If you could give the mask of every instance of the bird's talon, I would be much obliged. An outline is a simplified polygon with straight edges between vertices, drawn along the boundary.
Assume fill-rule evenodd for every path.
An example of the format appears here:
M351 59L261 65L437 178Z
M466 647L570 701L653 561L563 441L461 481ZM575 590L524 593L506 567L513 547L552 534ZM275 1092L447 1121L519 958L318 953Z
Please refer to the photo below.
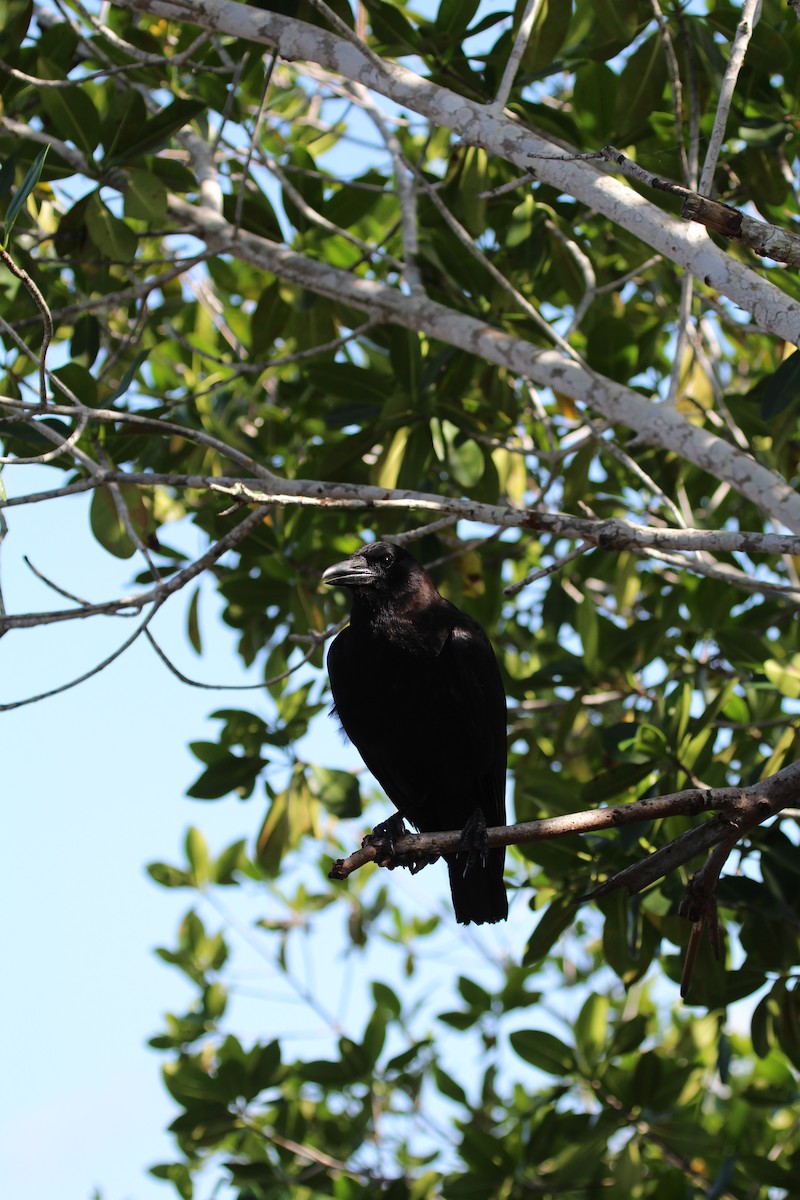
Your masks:
M371 846L375 848L377 852L376 860L380 866L392 869L396 866L403 865L401 861L402 856L397 856L394 841L408 832L406 828L401 813L395 813L391 817L375 826L371 833L365 836L362 842L362 847Z
M476 808L462 830L460 838L460 849L467 852L463 874L465 878L478 860L483 868L487 861L488 847L487 828L485 819L481 808Z

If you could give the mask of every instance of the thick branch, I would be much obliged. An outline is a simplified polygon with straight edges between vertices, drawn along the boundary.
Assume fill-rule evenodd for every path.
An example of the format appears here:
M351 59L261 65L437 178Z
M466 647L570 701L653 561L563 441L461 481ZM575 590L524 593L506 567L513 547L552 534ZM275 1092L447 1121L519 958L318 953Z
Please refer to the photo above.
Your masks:
M503 528L526 528L561 537L579 539L606 551L632 550L638 552L649 549L677 552L698 551L777 555L800 555L800 534L773 534L754 531L711 530L644 526L621 518L591 519L560 512L516 508L407 489L393 489L334 481L274 478L276 489L266 489L261 479L123 471L108 469L58 488L0 500L0 510L92 490L112 482L146 488L159 487L212 492L248 504L288 506L295 504L334 509L389 509L416 512L432 512ZM56 413L72 411L55 405L47 410ZM115 414L114 420L125 423L126 413ZM191 438L195 432L187 428L186 437Z
M701 231L669 215L587 161L574 158L512 118L433 83L390 60L379 64L356 45L299 21L227 0L203 0L202 6L191 0L114 0L118 7L158 15L272 46L288 61L310 60L347 79L356 80L399 104L458 134L467 144L479 146L528 172L533 160L537 177L567 193L606 216L749 312L760 327L797 344L800 340L800 305L758 274L733 261Z
M419 295L409 296L385 283L359 278L342 269L318 262L252 233L238 232L212 210L195 208L177 197L170 197L170 212L187 228L218 249L233 254L281 278L369 313L377 319L418 331L508 369L518 375L571 396L611 420L635 431L639 442L654 445L676 453L731 486L787 528L800 532L800 496L782 479L738 447L689 422L672 406L652 403L634 390L591 372L558 351L541 349L505 331Z

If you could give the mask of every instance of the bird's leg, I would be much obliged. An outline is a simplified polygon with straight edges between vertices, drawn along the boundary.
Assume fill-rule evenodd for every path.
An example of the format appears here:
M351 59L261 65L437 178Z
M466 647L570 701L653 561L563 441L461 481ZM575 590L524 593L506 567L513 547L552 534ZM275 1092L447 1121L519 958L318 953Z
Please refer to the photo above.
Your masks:
M391 817L375 826L372 832L365 837L362 842L362 847L369 845L375 847L378 852L378 864L392 869L398 864L394 841L408 832L405 826L402 814L396 811Z
M482 866L485 866L488 847L487 827L484 815L480 808L476 808L467 821L460 835L460 849L467 852L463 874L465 878L479 858Z
M402 814L397 811L385 821L376 825L372 832L363 839L362 847L369 845L374 846L378 852L377 861L379 865L393 869L398 866L407 867L414 875L437 859L438 855L427 856L398 853L395 849L395 841L409 832L406 828Z

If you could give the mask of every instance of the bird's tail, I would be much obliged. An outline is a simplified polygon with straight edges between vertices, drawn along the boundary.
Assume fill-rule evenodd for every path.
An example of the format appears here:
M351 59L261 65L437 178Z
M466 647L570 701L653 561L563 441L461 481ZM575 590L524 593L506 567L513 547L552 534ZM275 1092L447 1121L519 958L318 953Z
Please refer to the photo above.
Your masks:
M509 912L503 878L505 849L501 847L487 850L484 862L480 856L468 867L469 853L463 852L447 859L452 899L457 921L462 924L494 923L506 919Z

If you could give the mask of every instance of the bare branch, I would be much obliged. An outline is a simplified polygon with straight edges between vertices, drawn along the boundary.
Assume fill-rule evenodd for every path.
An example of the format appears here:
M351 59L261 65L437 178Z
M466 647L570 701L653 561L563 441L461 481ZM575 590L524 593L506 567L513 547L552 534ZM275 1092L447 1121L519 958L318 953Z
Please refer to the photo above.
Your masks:
M540 349L504 331L424 297L406 295L390 285L353 276L350 272L319 262L244 230L234 239L231 226L208 209L197 209L177 197L170 197L170 209L211 246L232 253L276 275L363 310L384 321L423 332L572 397L611 420L636 430L639 441L672 450L717 477L725 480L788 528L800 530L800 498L785 480L730 443L688 423L683 416L667 406L653 404L636 391L589 371L555 350ZM792 304L783 296L784 311Z
M353 80L348 88L372 120L384 142L391 157L400 212L405 264L403 270L405 280L411 292L415 295L423 290L417 259L419 248L416 187L413 181L421 175L405 158L399 141L387 119L364 86Z
M294 665L278 675L266 679L253 684L231 684L209 683L193 679L184 674L171 660L163 649L157 642L150 631L146 629L145 634L154 651L171 673L183 683L192 687L205 690L241 691L250 690L263 690L291 676L310 660L317 648L318 641L314 642L308 651Z
M708 146L698 189L701 194L707 194L711 191L719 155L724 138L729 114L737 81L751 37L761 15L761 0L744 0L741 17L739 21L725 74L723 79L712 131Z
M675 128L675 136L685 182L691 187L697 181L692 175L684 141L682 116L683 108L682 100L683 90L679 66L669 29L669 25L657 0L649 0L659 29L672 91L671 99Z
M667 846L614 876L584 899L599 897L624 886L630 892L637 892L709 846L722 842L737 827L740 836L797 801L800 796L800 761L748 788L731 787L687 790L660 797L644 799L601 809L494 828L487 830L487 847L524 844L622 827L678 815L693 816L709 812L720 812L719 816L683 834ZM463 850L461 830L404 835L393 840L398 857L419 860L428 856L454 854ZM333 864L329 877L343 880L366 863L379 860L380 850L366 842L360 850Z
M650 527L618 518L583 518L564 513L514 508L404 489L385 489L376 486L274 477L279 491L266 489L260 479L221 478L215 476L125 472L101 469L96 476L59 488L0 501L0 509L44 501L51 498L91 490L112 482L149 488L157 486L213 492L247 504L318 507L322 509L389 510L438 513L437 521L448 516L504 528L525 528L583 541L606 551L632 550L638 553L651 550L667 553L698 551L778 555L800 555L800 535L689 528ZM105 414L121 421L136 414ZM691 559L683 565L692 570Z
M682 997L687 993L703 927L708 922L712 937L712 945L718 955L719 943L715 896L720 874L733 847L759 825L795 804L800 796L800 761L749 788L699 788L653 799L646 799L603 809L490 829L487 833L488 847L517 845L624 826L677 815L690 816L716 810L715 817L686 832L642 860L612 875L604 884L575 901L575 907L588 900L597 899L623 887L631 894L640 892L705 851L713 848L705 866L691 879L679 912L693 923L681 985ZM328 878L341 881L369 862L391 869L401 865L416 870L438 856L463 851L461 831L450 831L441 833L405 834L390 841L380 834L367 835L360 849L332 864Z
M520 63L527 47L541 4L543 0L528 0L495 97L495 106L501 109L505 106L512 89Z
M146 630L149 623L155 615L161 604L156 604L152 610L134 630L132 634L113 652L92 668L79 676L63 684L29 697L14 701L0 704L0 712L9 711L32 704L62 693L86 681L101 672L119 658L138 638ZM3 623L0 622L0 636L4 631Z
M100 603L82 605L74 609L69 609L7 616L0 617L0 634L12 628L26 628L78 619L96 615L128 615L151 604L160 606L167 597L179 590L209 567L252 532L264 518L268 506L260 505L193 563L148 591Z
M565 565L583 555L595 547L583 543L567 554L559 558L550 565L537 569L518 582L507 586L503 589L504 595L515 595L533 582L551 575L557 572Z
M200 429L159 418L154 418L122 410L89 408L82 405L75 399L75 404L69 407L49 404L47 410L48 415L75 416L76 410L91 420L131 425L150 432L175 435L214 450L222 457L253 473L264 483L282 483L283 481L251 457ZM38 405L31 405L25 402L0 397L0 406L14 412L38 415L40 410ZM105 481L126 482L128 477L117 479L113 472L106 472ZM47 437L49 427L42 425L39 430Z

